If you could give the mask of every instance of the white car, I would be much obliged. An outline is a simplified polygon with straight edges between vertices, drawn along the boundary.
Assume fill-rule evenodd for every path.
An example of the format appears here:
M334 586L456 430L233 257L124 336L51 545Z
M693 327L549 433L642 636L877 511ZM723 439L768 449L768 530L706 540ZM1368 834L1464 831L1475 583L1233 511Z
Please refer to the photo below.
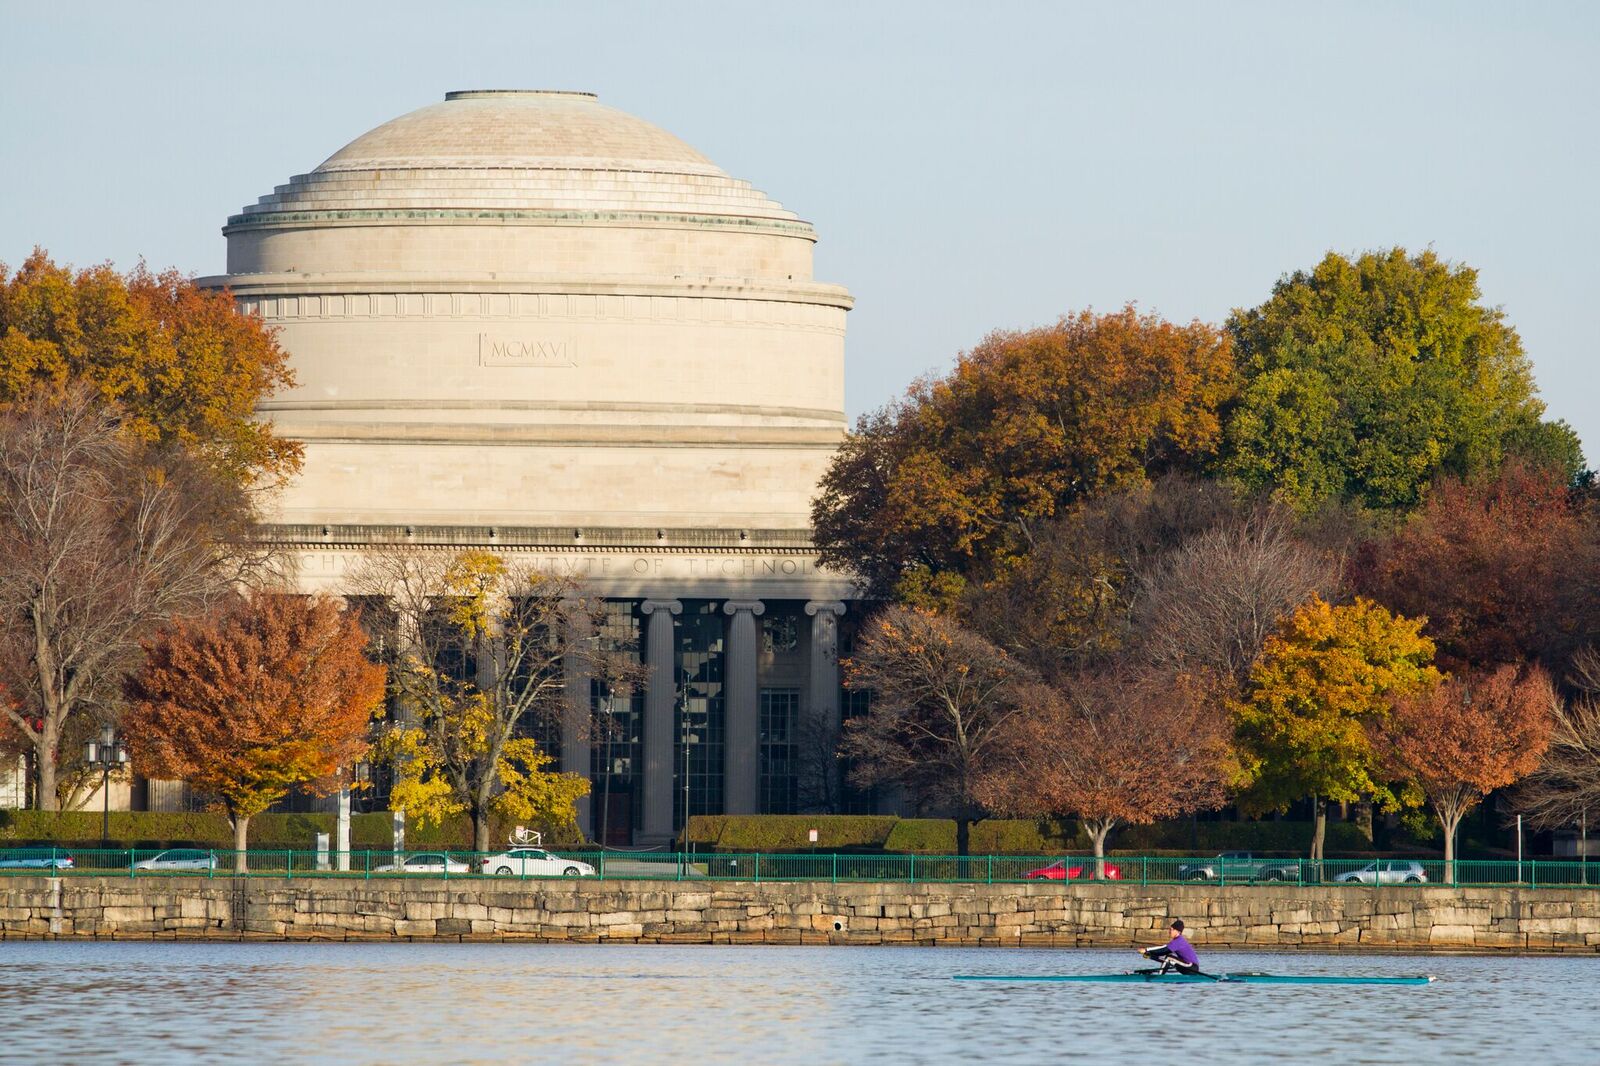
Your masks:
M589 864L550 853L541 848L530 847L513 847L506 852L488 857L481 861L480 868L484 874L504 876L520 875L525 876L596 876L596 869Z
M154 856L134 863L134 870L214 870L218 864L216 853L208 850L179 848L162 851Z
M388 864L374 868L373 873L432 874L468 874L472 871L467 863L453 858L444 853L419 853L407 857L403 862Z
M1380 884L1426 883L1428 879L1425 871L1420 862L1401 860L1381 860L1352 871L1345 872L1334 877L1335 882L1343 883Z

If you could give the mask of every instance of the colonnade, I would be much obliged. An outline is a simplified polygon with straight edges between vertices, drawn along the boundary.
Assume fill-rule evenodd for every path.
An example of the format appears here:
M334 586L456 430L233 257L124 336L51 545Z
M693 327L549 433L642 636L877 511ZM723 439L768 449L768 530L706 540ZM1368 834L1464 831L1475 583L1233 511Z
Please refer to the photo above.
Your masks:
M645 599L640 608L645 620L644 645L648 679L644 695L638 787L642 790L641 821L636 831L640 842L664 842L674 837L674 797L678 648L674 619L683 613L682 601L675 599ZM766 611L761 600L726 600L721 608L727 617L723 655L724 814L760 813L760 618ZM838 620L847 608L841 601L809 601L803 609L811 620L806 691L803 710L827 737L836 737L840 722L838 647ZM591 741L587 733L590 685L575 655L569 661L566 710L563 720L561 769L588 777L591 770ZM587 804L580 828L590 833Z

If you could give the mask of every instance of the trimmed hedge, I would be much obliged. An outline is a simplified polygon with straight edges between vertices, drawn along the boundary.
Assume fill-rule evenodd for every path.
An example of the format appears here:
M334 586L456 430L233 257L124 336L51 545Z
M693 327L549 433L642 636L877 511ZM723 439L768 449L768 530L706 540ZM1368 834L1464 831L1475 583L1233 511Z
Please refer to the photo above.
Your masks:
M159 848L190 845L230 849L233 843L233 832L225 815L214 812L121 812L109 813L110 846L122 848ZM30 810L0 811L0 840L9 843L55 843L91 847L101 843L102 813L89 811L47 812ZM249 843L252 848L307 850L314 847L317 832L333 834L336 818L334 814L261 814L250 819ZM388 813L352 814L352 848L389 848L392 844L391 817Z
M696 816L690 819L688 839L698 847L708 847L727 852L798 852L810 850L809 830L818 829L819 838L814 847L819 850L838 851L867 849L881 850L897 820L894 816L846 815L792 815L720 816Z
M951 855L955 849L955 825L949 819L909 819L872 815L799 815L735 816L718 815L691 817L687 840L698 850L777 853L811 851L808 830L818 829L817 851ZM1305 822L1190 822L1186 820L1114 829L1107 850L1123 855L1207 855L1226 850L1249 850L1264 854L1303 855L1308 849L1312 826ZM111 847L158 848L191 845L231 849L233 831L222 813L110 812ZM1073 820L990 820L972 825L970 850L975 854L1049 855L1090 850L1090 841ZM59 844L89 848L100 844L101 813L89 811L53 812L0 810L0 845ZM310 850L319 832L333 834L336 820L332 813L262 815L251 818L249 841L251 848ZM473 845L470 820L458 815L439 825L406 824L406 843L410 849L442 848L465 851ZM382 850L392 846L392 814L382 812L352 815L352 848ZM1372 846L1354 823L1328 822L1327 849L1330 854L1372 852ZM574 830L546 832L545 843L552 847L571 847L582 843ZM491 848L506 842L514 825L497 819L491 822Z
M189 845L231 850L234 835L226 816L219 812L140 812L114 811L109 814L110 846L117 848L161 848ZM59 844L91 849L101 843L102 812L87 811L49 812L31 810L0 810L0 845ZM253 849L313 850L318 833L335 834L336 815L329 813L260 814L250 819L248 843ZM437 825L424 826L409 820L405 828L407 849L442 848L456 850L470 850L474 839L469 818L460 814ZM391 812L351 814L351 845L353 850L387 850L393 845L393 825ZM553 847L570 847L583 842L575 830L546 832L545 843ZM490 847L504 846L513 827L512 821L490 820Z
M1069 822L990 819L974 823L970 829L969 851L974 854L1051 854L1088 847L1087 837L1078 833L1076 824ZM885 851L900 853L954 855L956 848L956 828L952 819L900 819L885 841Z
M698 849L726 852L803 852L811 849L807 831L818 829L817 850L949 855L955 853L955 824L950 819L902 819L891 816L829 815L693 816L687 839ZM1107 850L1122 854L1210 855L1223 850L1248 850L1265 854L1303 855L1308 849L1312 830L1310 822L1250 822L1178 820L1143 826L1122 826L1112 830ZM1091 850L1091 841L1073 819L1021 820L989 819L972 824L969 850L975 854L1050 855ZM1326 845L1328 852L1370 853L1373 847L1355 823L1328 822Z

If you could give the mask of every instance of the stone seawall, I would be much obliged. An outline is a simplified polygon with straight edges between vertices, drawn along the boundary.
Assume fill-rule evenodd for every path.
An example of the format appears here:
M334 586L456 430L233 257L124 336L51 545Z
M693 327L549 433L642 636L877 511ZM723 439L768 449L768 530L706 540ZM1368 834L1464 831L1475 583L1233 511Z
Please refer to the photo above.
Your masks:
M1600 952L1600 891L1571 889L1256 886L1235 888L1093 884L955 885L601 881L392 880L156 877L135 879L86 877L6 877L0 881L0 938L436 939L686 943L905 944L1024 946L1121 946L1159 942L1169 917L1184 917L1195 942L1213 947L1480 950Z

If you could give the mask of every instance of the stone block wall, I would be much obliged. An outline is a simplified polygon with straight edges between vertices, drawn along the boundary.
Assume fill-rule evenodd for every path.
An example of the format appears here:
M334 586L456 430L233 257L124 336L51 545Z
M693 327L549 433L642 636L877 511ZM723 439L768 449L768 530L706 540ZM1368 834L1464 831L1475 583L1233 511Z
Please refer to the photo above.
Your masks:
M592 942L975 945L1120 947L1161 942L1169 918L1183 917L1196 944L1213 947L1600 952L1600 890L1567 889L1242 886L816 884L812 883L551 881L388 879L6 877L0 884L0 937L334 939L513 939Z

